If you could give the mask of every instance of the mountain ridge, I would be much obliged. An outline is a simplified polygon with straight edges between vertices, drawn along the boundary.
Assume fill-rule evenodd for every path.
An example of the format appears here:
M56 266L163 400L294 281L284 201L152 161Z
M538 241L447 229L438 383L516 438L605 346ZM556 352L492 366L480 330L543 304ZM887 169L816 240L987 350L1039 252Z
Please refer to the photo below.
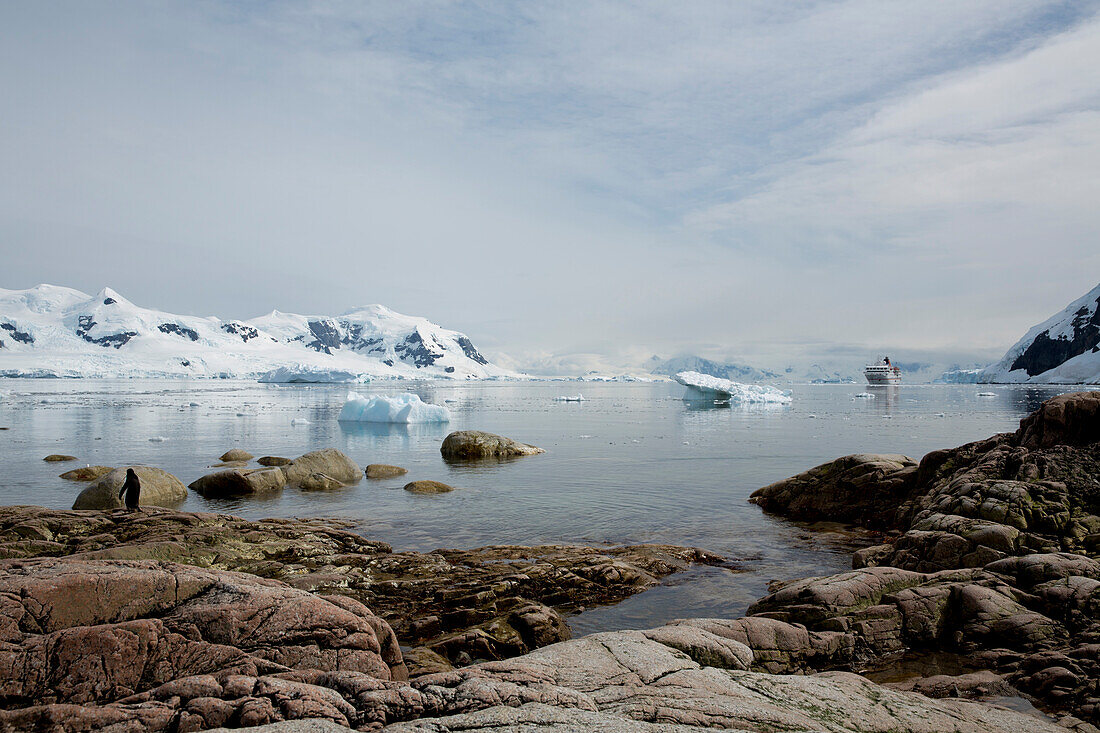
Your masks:
M93 296L71 288L42 284L23 290L0 289L0 375L73 376L156 376L253 378L280 368L289 373L315 374L323 381L326 370L373 378L435 378L474 379L515 376L484 357L466 334L444 328L422 317L404 315L379 304L361 305L335 316L294 314L277 311L250 319L221 319L215 316L179 315L138 306L107 286Z

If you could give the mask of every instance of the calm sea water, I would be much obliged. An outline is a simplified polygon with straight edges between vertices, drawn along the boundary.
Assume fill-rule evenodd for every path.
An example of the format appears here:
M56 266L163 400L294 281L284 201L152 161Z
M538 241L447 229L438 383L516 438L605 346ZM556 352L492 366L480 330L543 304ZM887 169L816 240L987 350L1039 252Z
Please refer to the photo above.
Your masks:
M333 516L357 521L362 534L411 551L508 543L668 543L700 546L729 558L737 569L699 568L670 578L664 585L609 608L592 609L570 620L575 632L653 626L681 616L739 616L774 580L837 572L850 567L850 535L824 527L808 527L767 516L745 500L754 489L849 452L889 452L913 456L1016 429L1019 419L1065 388L946 385L873 389L876 399L857 398L864 385L795 385L793 405L725 408L683 402L683 387L666 383L419 383L361 387L362 392L416 391L425 401L448 405L454 417L450 425L402 426L338 423L337 418L348 387L311 385L278 386L226 381L3 380L0 418L1 504L25 503L68 509L83 486L56 477L75 465L144 463L161 467L188 483L206 472L230 448L290 457L318 448L339 447L360 464L393 463L410 469L407 476L381 481L368 480L333 493L286 490L273 497L231 500L186 499L184 510L228 512L246 517ZM483 429L542 446L547 454L503 462L450 465L440 459L439 444L448 431ZM460 488L445 495L413 495L400 488L414 478L440 480ZM80 463L44 463L50 452L76 455ZM586 402L556 402L556 398L580 391Z

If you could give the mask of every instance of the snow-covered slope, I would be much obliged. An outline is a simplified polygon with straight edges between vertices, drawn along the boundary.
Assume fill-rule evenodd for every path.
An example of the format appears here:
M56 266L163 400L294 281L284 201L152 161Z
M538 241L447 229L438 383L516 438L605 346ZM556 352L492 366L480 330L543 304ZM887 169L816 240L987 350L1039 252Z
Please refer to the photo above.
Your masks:
M1095 384L1100 383L1100 284L1088 293L1070 304L1059 313L1029 330L1026 335L1009 350L1000 361L984 369L979 379L983 383L996 383Z
M660 375L673 376L681 372L690 371L734 381L755 383L780 379L780 374L741 364L717 362L694 355L679 355L663 361L655 355L651 358L648 365L651 373Z
M324 375L344 372L361 380L371 378L443 377L460 379L511 376L511 372L489 363L464 334L447 330L422 318L403 315L374 304L334 317L301 315L277 312L247 321L177 315L139 307L108 287L93 296L65 287L41 285L25 290L0 290L0 375L77 376L168 376L253 378L273 370L292 375L315 375L321 382Z

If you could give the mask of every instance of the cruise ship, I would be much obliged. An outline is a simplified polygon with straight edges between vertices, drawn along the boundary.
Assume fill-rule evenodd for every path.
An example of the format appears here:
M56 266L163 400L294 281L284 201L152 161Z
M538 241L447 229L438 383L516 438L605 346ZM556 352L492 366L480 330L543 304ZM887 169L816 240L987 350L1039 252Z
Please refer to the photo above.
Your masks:
M874 364L868 365L864 368L864 374L869 385L879 386L886 385L895 385L900 384L901 378L900 368L892 365L888 357L884 357L882 362Z

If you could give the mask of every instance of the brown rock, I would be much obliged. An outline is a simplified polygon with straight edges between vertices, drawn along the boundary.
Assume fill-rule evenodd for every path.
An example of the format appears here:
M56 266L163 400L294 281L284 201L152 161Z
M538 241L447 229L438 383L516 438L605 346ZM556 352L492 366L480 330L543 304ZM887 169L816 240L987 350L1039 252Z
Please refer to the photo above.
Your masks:
M279 467L259 469L236 469L217 472L201 477L190 484L189 488L206 498L212 498L266 494L282 490L286 484L286 479Z
M241 449L231 449L220 456L220 460L224 462L249 461L254 457L249 453Z
M257 463L262 466L270 467L279 466L283 466L291 464L293 460L283 457L269 456L265 456L257 459Z
M118 495L125 481L128 468L133 468L141 483L140 506L176 507L188 497L186 487L174 476L158 468L143 466L122 466L114 469L93 482L79 494L73 505L73 509L109 509L123 507L123 501Z
M396 466L384 464L369 464L364 471L367 478L376 479L385 479L407 474L408 470L404 468Z
M306 491L329 490L343 488L345 485L334 478L324 473L316 472L304 477L299 481L299 488Z
M313 474L318 473L324 474L343 484L356 484L362 479L364 474L357 464L339 450L333 449L325 449L305 454L295 459L288 465L282 467L289 485L298 486L304 480Z
M64 462L76 460L78 459L75 456L60 454L53 454L46 456L43 460L47 462Z
M429 480L421 480L408 483L403 487L406 491L419 494L437 494L450 492L454 490L454 487L441 482Z
M82 482L93 481L110 472L114 468L105 466L87 466L68 471L59 475L60 478L73 481Z
M1015 436L1018 444L1030 448L1047 448L1057 445L1067 445L1082 446L1100 441L1100 391L1087 391L1060 395L1044 402L1035 412L1021 420L1020 427Z
M544 453L544 449L515 441L509 438L482 431L467 430L453 432L446 437L441 446L441 454L446 459L455 459L504 458Z

